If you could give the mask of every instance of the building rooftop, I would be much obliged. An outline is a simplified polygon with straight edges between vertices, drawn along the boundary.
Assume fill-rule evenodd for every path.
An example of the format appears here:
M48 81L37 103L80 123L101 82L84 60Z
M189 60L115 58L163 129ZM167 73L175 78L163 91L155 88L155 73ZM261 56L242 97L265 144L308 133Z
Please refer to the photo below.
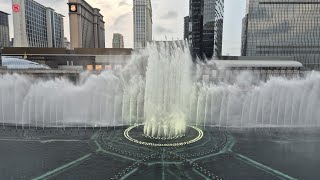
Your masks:
M214 60L210 61L210 65L212 63L216 65L217 67L234 68L242 68L240 67L249 68L264 68L262 67L271 68L278 68L276 67L283 68L302 68L303 66L300 62L296 61L288 61L273 59L275 60Z
M92 56L99 55L131 55L133 51L133 49L129 48L75 48L71 50L64 48L40 48L20 47L6 47L2 50L2 54L9 55L25 55L23 54L32 55L77 55L75 56L84 55L94 55Z
M50 67L46 65L42 64L41 64L27 60L17 57L9 57L3 56L2 59L2 65L7 67L9 69L50 69Z
M1 13L3 13L9 15L11 14L1 11L0 12Z

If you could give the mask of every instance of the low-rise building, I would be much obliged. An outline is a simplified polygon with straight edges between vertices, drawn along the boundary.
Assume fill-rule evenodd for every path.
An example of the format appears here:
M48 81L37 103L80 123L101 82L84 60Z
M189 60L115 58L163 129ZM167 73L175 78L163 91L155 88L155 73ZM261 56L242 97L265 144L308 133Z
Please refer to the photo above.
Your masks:
M300 76L304 69L303 64L298 61L294 61L292 57L285 56L275 57L268 57L250 56L252 57L244 56L223 56L218 59L209 61L206 65L203 65L202 77L208 81L223 82L227 82L231 83L236 81L240 74L244 72L248 72L252 75L251 78L255 79L257 83L262 81L266 81L272 77L276 76L280 76L290 78Z

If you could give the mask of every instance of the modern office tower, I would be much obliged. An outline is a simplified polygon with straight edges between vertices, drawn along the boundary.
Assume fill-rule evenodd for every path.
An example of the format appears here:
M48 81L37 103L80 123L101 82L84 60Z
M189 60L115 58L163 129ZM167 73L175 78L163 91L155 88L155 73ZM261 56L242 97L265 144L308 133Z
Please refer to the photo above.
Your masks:
M149 0L133 0L133 15L134 35L134 49L138 49L146 47L147 43L152 41L152 8L151 1Z
M246 56L247 42L247 34L248 28L247 30L248 26L248 15L246 15L242 20L242 27L241 42L241 56Z
M216 0L215 3L214 8L215 6L215 15L214 32L214 56L222 56L222 49L223 31L224 11L224 0ZM204 29L206 29L205 27Z
M114 33L113 36L113 40L112 47L115 48L124 48L124 44L123 35L118 33Z
M209 59L213 56L221 56L222 48L223 21L224 7L224 0L190 0L190 9L189 16L190 20L191 28L190 27L191 36L189 36L189 40L192 51L193 57L198 57L202 59L206 58Z
M48 47L59 48L64 46L63 41L64 33L63 18L64 16L55 12L52 8L44 6L33 0L12 0L13 21L14 31L14 47Z
M72 48L105 48L105 23L99 9L98 8L94 8L88 4L85 0L69 0L69 10L70 32L70 39Z
M320 0L285 0L281 1L269 0L249 0L247 8L247 13L248 22L243 24L248 26L242 29L247 29L247 32L242 34L246 35L245 42L246 46L242 47L243 50L247 56L293 56L294 60L300 61L304 66L306 68L315 69L320 67L320 20L319 16L320 8Z
M189 16L185 16L187 17L184 17L184 40L188 39L189 37L189 24L190 20Z
M9 29L8 16L10 14L0 11L0 48L7 47L11 46L10 45Z

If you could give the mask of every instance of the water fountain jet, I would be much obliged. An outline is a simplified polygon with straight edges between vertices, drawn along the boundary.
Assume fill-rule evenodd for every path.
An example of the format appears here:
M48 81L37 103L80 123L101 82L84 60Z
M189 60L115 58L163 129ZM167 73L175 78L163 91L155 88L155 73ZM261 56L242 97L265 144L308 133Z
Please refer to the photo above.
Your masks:
M184 135L186 130L187 124L186 111L188 108L188 98L193 85L191 79L191 68L192 62L191 58L188 54L188 48L184 48L184 44L177 44L159 43L157 44L151 44L148 48L149 55L146 76L146 86L144 102L145 121L144 130L144 134L148 137L162 139L173 138Z
M0 75L0 123L3 128L8 125L35 128L57 127L55 128L81 127L90 128L97 125L104 127L113 127L140 124L144 124L142 131L146 136L163 139L186 135L186 125L194 125L200 127L212 126L241 128L274 127L290 128L295 127L320 127L320 98L319 94L320 86L320 72L304 72L304 76L292 79L277 77L272 77L267 82L262 81L258 83L254 80L255 75L245 72L237 74L234 82L212 81L202 83L201 74L195 71L197 64L193 64L187 45L170 45L163 42L157 45L153 44L140 52L133 52L131 61L122 69L103 72L98 75L86 75L79 83L75 84L63 78L41 80L17 74Z

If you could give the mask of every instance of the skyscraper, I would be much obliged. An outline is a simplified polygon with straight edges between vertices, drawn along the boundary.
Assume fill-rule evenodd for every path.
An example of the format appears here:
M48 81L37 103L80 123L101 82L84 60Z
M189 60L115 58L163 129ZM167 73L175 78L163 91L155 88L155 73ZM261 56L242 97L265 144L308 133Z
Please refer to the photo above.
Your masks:
M70 30L71 48L105 48L105 23L103 17L98 8L94 8L88 4L85 0L69 0L69 12Z
M13 21L14 29L14 47L51 47L58 48L64 46L63 40L64 36L63 15L56 13L52 8L44 6L33 0L12 0Z
M213 56L221 56L222 46L223 21L224 7L224 0L190 0L190 10L189 14L191 29L190 27L191 35L189 37L189 41L192 49L192 53L193 57L208 58L209 60Z
M251 0L247 2L247 23L243 23L246 27L242 28L247 31L243 33L242 52L243 55L252 56L293 56L294 60L300 61L307 68L320 68L320 18L319 14L320 10L320 0L285 0L281 1L269 0Z
M134 48L137 49L146 47L147 43L152 41L152 8L151 1L149 0L133 0L133 15L134 35Z
M114 33L113 35L113 39L112 46L114 48L124 48L124 44L123 35L118 33Z
M185 16L187 17L184 17L184 40L189 38L189 24L190 20L189 16Z
M5 47L11 46L10 45L9 28L8 17L8 15L10 14L0 11L0 48Z
M246 53L247 45L247 36L248 32L247 34L248 28L247 30L248 26L248 15L246 15L242 20L242 27L241 42L241 56L246 56L247 52Z

